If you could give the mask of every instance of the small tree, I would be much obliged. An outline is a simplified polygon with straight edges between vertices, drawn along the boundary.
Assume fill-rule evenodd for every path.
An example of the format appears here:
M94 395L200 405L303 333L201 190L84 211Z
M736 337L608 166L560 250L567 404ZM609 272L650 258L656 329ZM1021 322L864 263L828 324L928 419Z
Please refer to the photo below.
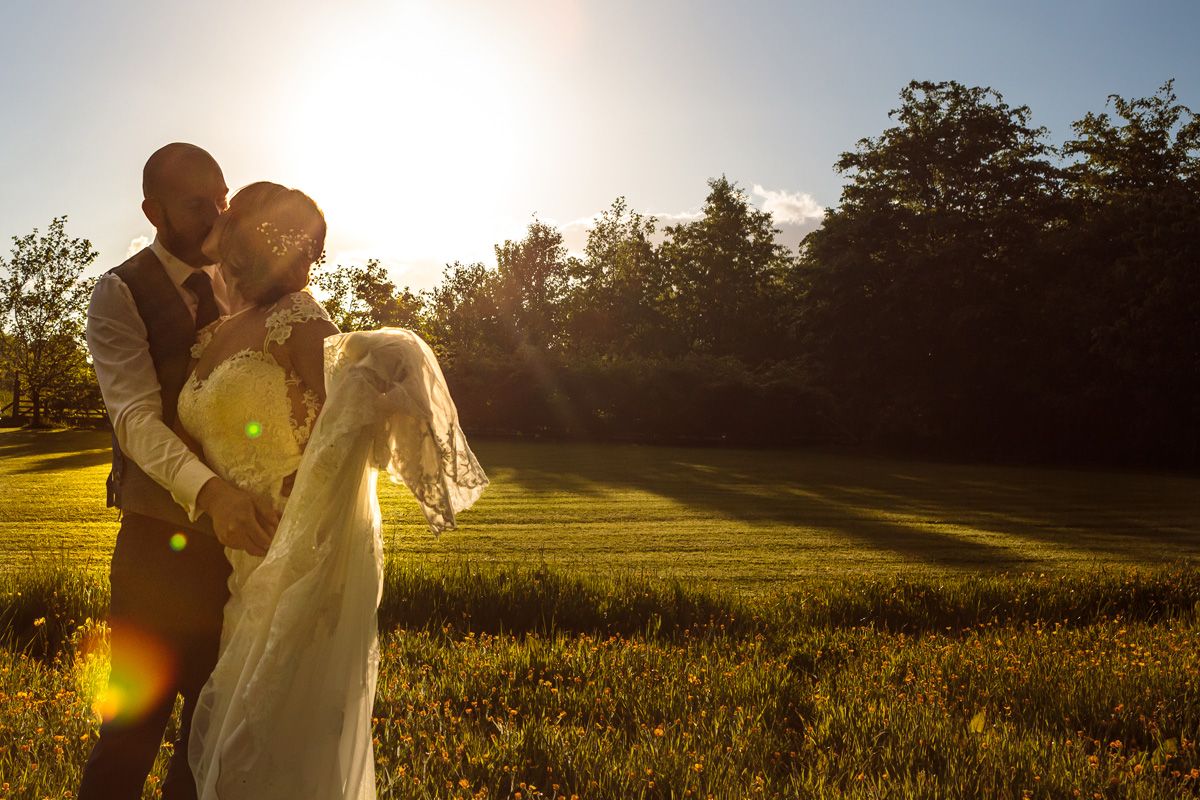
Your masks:
M665 228L666 239L658 251L670 283L666 305L672 312L675 329L684 335L685 349L715 355L731 355L752 363L785 356L779 318L787 301L784 289L795 262L785 247L777 242L777 231L770 213L753 208L743 190L723 177L709 181L709 190L700 219Z
M568 257L561 233L555 228L535 219L528 227L525 238L518 241L507 240L495 248L497 264L497 301L503 319L508 326L512 347L528 344L544 348L553 348L561 343L561 321L571 261Z
M670 349L664 306L668 295L669 279L653 242L658 221L630 209L624 197L619 197L596 218L589 232L583 258L570 260L569 284L565 301L565 325L571 346L577 351L595 354L659 353Z
M0 339L0 359L8 371L19 377L32 402L34 427L42 424L43 398L59 389L61 383L75 373L80 351L83 347L82 336L90 284L80 279L82 273L98 256L88 239L68 238L65 228L67 216L54 218L44 236L35 228L31 234L12 238L13 247L8 260L0 259L0 326L6 335Z
M461 354L492 354L505 349L501 316L497 298L498 275L480 263L465 264L454 262L445 266L441 282L427 294L428 332L431 343L440 355L454 357Z
M370 259L365 266L339 266L319 272L314 281L318 287L329 293L324 305L335 323L342 331L369 330L387 326L423 330L424 299L407 288L398 289L378 260Z

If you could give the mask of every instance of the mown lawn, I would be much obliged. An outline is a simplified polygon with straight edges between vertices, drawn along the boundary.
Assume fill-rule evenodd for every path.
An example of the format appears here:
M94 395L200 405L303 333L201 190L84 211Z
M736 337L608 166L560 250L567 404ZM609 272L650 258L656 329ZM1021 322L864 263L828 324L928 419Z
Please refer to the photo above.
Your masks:
M493 483L477 506L460 517L460 529L434 540L422 526L417 509L402 488L383 483L381 495L389 553L398 560L423 563L470 561L506 564L538 562L593 573L623 572L757 590L790 585L794 580L847 575L958 575L1020 570L1075 571L1200 559L1200 477L1153 473L1005 467L897 460L821 452L517 442L481 439L471 442ZM0 430L0 561L8 569L24 569L33 561L105 570L116 528L115 515L103 505L103 484L109 455L107 434L83 431L35 433Z

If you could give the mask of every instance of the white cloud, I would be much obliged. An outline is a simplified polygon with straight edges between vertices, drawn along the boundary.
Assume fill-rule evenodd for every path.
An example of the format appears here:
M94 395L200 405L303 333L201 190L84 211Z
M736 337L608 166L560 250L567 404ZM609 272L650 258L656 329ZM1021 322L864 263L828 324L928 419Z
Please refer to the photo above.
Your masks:
M145 235L139 235L130 240L125 258L127 259L149 246L153 238Z
M703 215L703 211L692 211L688 212L673 212L648 214L663 223L668 224L676 224L690 222L700 219Z
M826 210L808 193L793 193L781 190L767 190L755 183L752 190L754 195L762 199L762 209L771 214L778 224L792 224L799 225L823 219Z
M561 225L556 225L560 230L565 232L575 230L589 230L594 227L602 212L597 212L589 216L579 218Z

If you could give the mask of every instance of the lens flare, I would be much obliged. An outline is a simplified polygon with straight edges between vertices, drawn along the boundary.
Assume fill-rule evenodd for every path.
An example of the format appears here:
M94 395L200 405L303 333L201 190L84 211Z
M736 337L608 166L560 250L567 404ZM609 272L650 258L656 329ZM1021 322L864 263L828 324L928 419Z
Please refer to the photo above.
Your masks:
M158 637L122 621L114 621L112 633L112 647L116 654L112 661L107 686L96 694L91 708L105 721L131 725L141 719L160 702L173 685L176 668L172 654Z
M187 537L183 532L177 532L169 539L169 545L172 550L176 552L180 552L186 547L188 542Z
M261 423L255 420L249 420L245 426L245 433L248 438L255 439L261 436L263 429Z

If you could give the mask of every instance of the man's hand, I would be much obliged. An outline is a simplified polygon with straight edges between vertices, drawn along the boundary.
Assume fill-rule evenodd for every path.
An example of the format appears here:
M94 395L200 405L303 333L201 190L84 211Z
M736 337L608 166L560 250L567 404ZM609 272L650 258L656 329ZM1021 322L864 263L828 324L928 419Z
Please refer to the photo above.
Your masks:
M267 501L235 487L218 477L214 477L204 484L197 496L197 507L211 517L217 538L224 546L245 551L256 556L265 556L279 522L279 515Z

